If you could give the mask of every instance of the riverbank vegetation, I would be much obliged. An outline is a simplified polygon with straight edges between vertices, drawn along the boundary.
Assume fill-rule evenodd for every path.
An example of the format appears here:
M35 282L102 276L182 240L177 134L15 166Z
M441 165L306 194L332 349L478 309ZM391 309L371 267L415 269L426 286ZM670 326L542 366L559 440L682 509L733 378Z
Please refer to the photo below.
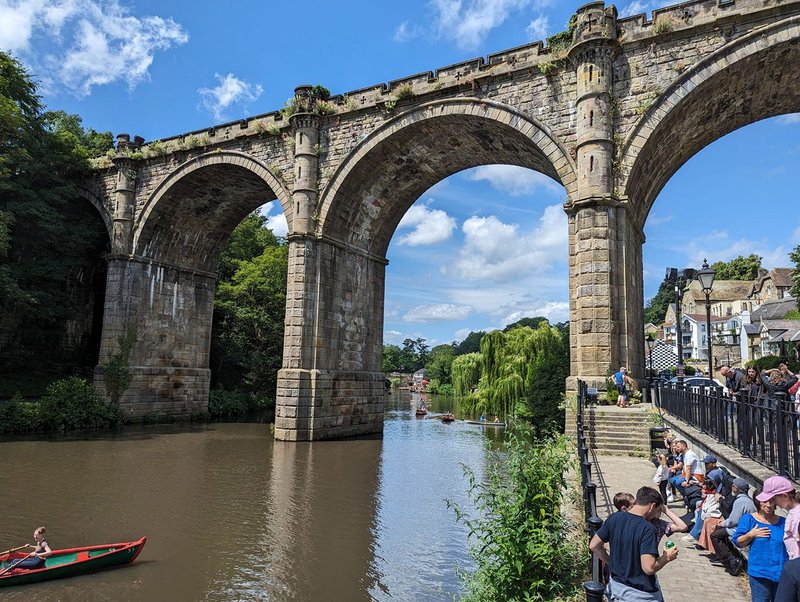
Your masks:
M0 52L0 308L0 396L9 396L19 389L23 394L41 395L51 381L75 372L89 374L96 363L99 340L99 324L93 321L100 313L92 310L102 305L105 280L104 253L108 251L108 235L97 211L79 195L78 182L89 172L88 157L104 153L112 146L112 134L83 129L79 116L44 109L36 92L36 86L30 74L10 55Z
M20 396L16 396L7 404L0 406L0 434L5 435L33 432L56 433L81 430L117 428L122 425L123 417L119 406L113 403L107 403L97 392L92 384L86 380L73 376L55 382L48 387L44 396L37 402L25 402Z
M471 543L470 553L475 563L475 569L462 575L465 593L461 599L470 602L565 600L577 596L588 559L585 537L580 527L568 518L567 507L569 503L567 475L574 472L576 459L566 436L552 434L538 439L532 426L514 421L507 431L503 452L491 452L490 461L483 477L479 479L470 468L464 469L469 481L469 493L475 509L471 513L449 501L458 521L466 525Z

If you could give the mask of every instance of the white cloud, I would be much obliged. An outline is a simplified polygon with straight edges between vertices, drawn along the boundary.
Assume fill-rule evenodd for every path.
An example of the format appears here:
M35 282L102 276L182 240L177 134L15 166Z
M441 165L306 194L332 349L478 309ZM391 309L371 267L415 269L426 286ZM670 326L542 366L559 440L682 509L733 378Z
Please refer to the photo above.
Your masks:
M620 18L644 13L651 11L657 8L661 5L660 3L652 0L635 0L624 7L623 6L619 13Z
M516 197L533 195L538 189L544 189L549 192L561 194L564 190L562 186L544 174L522 167L510 165L487 165L474 168L465 173L465 178L472 181L486 181L495 189Z
M397 241L398 245L418 246L423 245L430 245L442 242L450 238L456 226L456 221L442 210L430 209L425 204L415 205L405 214L398 225L397 230L408 228L414 228L411 232L400 237Z
M790 114L783 115L777 118L778 123L785 125L789 125L800 124L800 113L794 113Z
M539 274L548 269L557 261L563 261L567 254L567 220L561 205L553 205L546 207L535 230L528 233L520 232L518 225L503 223L496 216L482 217L472 217L465 221L462 228L465 240L464 246L453 263L442 268L444 272L456 277L474 281L483 279L494 282L508 282L534 271Z
M546 301L528 305L520 308L505 316L502 320L503 327L526 317L545 317L552 324L569 320L569 303L557 301Z
M431 5L434 12L435 27L440 36L455 41L458 46L464 49L474 50L480 46L491 31L506 22L513 13L532 6L541 9L551 4L551 0L432 0Z
M410 25L408 21L404 21L398 25L393 35L393 40L399 43L403 43L418 37L424 32L416 25Z
M202 88L197 91L202 99L202 106L212 114L215 119L221 120L226 118L226 110L234 104L239 103L245 105L256 100L263 92L263 87L259 84L252 84L238 78L231 73L224 76L215 73L215 78L219 81L219 85L213 88Z
M434 304L432 305L420 305L406 313L403 317L404 320L410 322L426 322L446 320L462 320L467 318L472 312L472 308L468 306L461 306L453 304Z
M384 344L397 344L403 341L405 337L403 335L400 331L394 330L384 331Z
M266 225L277 237L286 237L288 230L288 224L279 201L273 201L266 204L260 208L260 213L267 218ZM271 213L273 209L277 209L277 214L273 215Z
M529 40L534 41L544 41L551 29L548 17L543 14L541 14L531 21L525 30Z
M155 16L134 17L116 0L0 0L0 48L19 52L24 61L34 63L46 86L61 85L80 97L88 95L94 86L123 81L132 89L148 77L155 53L188 42L188 34L176 21ZM43 52L33 48L36 36L41 36L47 51Z
M654 226L670 222L674 219L674 215L652 215L647 218L646 226Z

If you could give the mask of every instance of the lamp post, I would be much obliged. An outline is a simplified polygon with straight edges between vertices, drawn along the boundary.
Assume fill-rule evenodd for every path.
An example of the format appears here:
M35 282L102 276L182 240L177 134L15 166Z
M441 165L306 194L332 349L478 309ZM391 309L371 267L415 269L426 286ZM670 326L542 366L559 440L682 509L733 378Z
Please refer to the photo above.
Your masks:
M677 372L678 383L682 384L685 371L683 360L682 334L681 323L681 306L683 294L687 279L690 282L695 276L697 271L691 268L685 268L681 270L674 268L667 268L666 273L665 280L674 284L676 312L676 330L678 361Z
M713 378L713 361L712 352L711 329L711 315L710 294L715 276L715 270L711 269L708 264L705 258L701 269L697 274L697 278L700 282L702 290L705 295L706 301L706 324L707 346L709 373L709 378Z
M653 362L652 355L653 349L655 345L655 336L651 333L646 336L646 343L648 348L649 356L649 367L648 382L652 388L653 370Z

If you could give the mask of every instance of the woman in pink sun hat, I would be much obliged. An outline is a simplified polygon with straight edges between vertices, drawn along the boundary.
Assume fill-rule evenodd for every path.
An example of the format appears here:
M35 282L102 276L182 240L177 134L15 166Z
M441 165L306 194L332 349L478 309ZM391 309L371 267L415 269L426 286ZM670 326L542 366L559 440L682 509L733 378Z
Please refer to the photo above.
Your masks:
M800 558L800 546L798 530L800 526L800 507L793 483L788 479L782 476L774 476L765 480L762 492L756 497L760 502L772 501L777 506L787 511L784 534L784 542L789 559Z

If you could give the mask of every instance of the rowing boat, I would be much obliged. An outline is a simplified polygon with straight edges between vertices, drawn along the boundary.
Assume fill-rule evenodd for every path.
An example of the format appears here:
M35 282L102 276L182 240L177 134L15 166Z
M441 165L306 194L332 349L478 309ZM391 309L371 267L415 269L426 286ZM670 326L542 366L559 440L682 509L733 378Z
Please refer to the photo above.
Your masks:
M466 420L465 423L470 424L483 426L498 427L505 427L507 423L503 422L490 422L484 421Z
M17 569L5 570L27 556L25 553L13 553L0 556L0 587L38 582L53 579L68 577L129 563L136 559L146 542L146 536L137 541L73 548L53 551L46 559L43 567L31 570Z

